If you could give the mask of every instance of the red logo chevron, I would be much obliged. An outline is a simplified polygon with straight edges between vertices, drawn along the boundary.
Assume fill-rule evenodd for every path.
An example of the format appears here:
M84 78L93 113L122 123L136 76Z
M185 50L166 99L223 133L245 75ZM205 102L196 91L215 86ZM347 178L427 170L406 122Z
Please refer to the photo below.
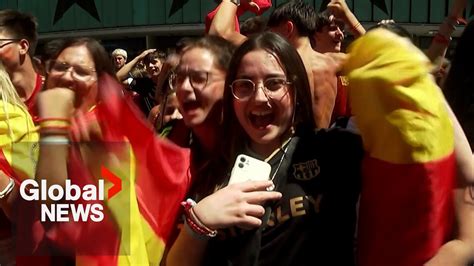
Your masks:
M116 195L116 194L122 190L122 180L114 174L109 170L103 166L101 168L101 176L109 181L114 185L108 189L107 198L109 199Z

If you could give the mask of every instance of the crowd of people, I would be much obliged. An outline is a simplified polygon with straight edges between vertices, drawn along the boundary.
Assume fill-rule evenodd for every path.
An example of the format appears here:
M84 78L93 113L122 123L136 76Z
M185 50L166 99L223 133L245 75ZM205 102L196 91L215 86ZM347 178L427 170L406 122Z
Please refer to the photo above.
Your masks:
M344 0L330 0L326 10L318 12L303 0L291 0L275 7L266 19L260 16L253 17L238 27L236 17L247 10L259 14L269 7L264 0L222 0L212 15L206 36L181 39L168 55L158 49L147 49L131 60L123 48L108 53L99 41L88 37L54 40L44 45L41 54L35 54L37 21L33 16L16 10L0 10L0 265L396 265L471 265L474 261L474 70L469 64L474 58L474 21L467 22L448 71L442 67L453 31L465 22L462 16L467 0L453 0L449 15L442 24L425 54L413 44L410 33L393 21L384 21L366 31ZM38 202L25 200L23 182L32 179L45 184L42 193L69 188L71 182L82 189L104 182L108 197L95 200L45 197ZM44 208L64 204L76 209L90 202L100 204L104 215L101 221L78 220L66 212L68 222L44 221ZM263 161L272 169L264 182L250 175L247 181L229 184L241 154ZM347 30L355 38L345 53L342 45Z

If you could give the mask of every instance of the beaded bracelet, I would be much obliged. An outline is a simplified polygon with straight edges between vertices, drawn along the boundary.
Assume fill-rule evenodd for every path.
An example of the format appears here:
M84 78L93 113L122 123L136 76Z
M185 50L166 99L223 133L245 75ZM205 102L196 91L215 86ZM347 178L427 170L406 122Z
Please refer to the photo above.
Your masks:
M193 231L199 235L204 236L206 236L210 238L215 237L217 234L217 230L213 230L204 225L199 219L196 215L193 210L193 208L196 204L197 203L193 200L188 198L186 201L181 202L181 204L184 208L184 219L187 226Z

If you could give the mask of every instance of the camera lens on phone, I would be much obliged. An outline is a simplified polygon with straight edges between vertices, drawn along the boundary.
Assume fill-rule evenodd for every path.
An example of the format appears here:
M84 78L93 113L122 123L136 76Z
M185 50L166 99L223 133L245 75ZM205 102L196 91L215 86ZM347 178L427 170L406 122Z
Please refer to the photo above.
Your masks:
M239 168L243 168L244 166L244 164L243 163L239 163L238 166Z
M246 161L245 157L241 157L240 160L241 162L245 162Z

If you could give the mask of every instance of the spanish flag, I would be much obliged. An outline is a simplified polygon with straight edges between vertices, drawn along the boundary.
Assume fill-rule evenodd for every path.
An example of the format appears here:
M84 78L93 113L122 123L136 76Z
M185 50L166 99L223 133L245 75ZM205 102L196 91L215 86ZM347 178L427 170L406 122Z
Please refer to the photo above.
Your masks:
M121 86L112 77L104 76L99 80L100 98L97 110L101 128L104 135L104 141L115 142L119 139L125 139L130 145L129 168L129 179L121 179L130 185L129 191L117 192L118 197L121 193L126 195L129 199L130 212L128 217L123 217L122 204L109 205L117 221L123 220L130 221L129 232L122 231L122 242L120 248L128 254L127 256L119 256L118 265L156 265L161 261L167 240L170 234L180 207L180 203L184 198L190 183L189 169L190 165L190 158L189 149L181 148L166 140L158 137L153 130L141 116L135 106L124 98L120 93Z
M349 83L349 96L355 120L362 137L366 154L363 163L363 176L359 215L358 244L358 260L360 266L375 265L389 265L406 266L421 265L433 257L442 244L450 238L454 219L452 193L455 177L454 145L453 128L446 109L443 96L429 73L430 63L426 56L409 41L385 30L379 29L368 33L354 42L349 49L349 59L344 67Z
M91 256L88 248L83 254L76 254L76 265L158 265L162 258L167 240L171 231L180 207L180 202L185 197L189 184L189 150L181 148L155 135L153 129L141 117L137 108L120 94L120 85L112 77L104 76L99 81L99 102L96 109L97 117L103 136L103 142L107 144L109 152L116 153L119 163L109 168L102 168L100 172L103 178L107 175L120 179L121 189L115 191L116 195L106 200L107 207L110 212L110 218L118 229L119 234L118 238L112 234L115 230L109 227L107 232L102 232L101 240L109 244L97 243L97 247L104 247L105 253ZM107 252L111 247L116 249L114 256L108 256ZM121 152L124 147L128 150L125 155ZM109 190L114 185L109 182L108 186ZM125 145L119 144L125 142Z
M99 124L102 133L101 140L84 145L96 155L92 161L83 157L83 142L71 145L68 161L68 178L72 183L81 187L91 184L96 185L99 179L105 180L105 200L86 201L82 199L70 202L61 202L76 206L99 203L104 207L104 218L101 222L71 220L62 223L50 222L41 224L37 216L27 225L22 235L27 235L23 242L30 241L28 252L36 256L50 256L50 265L55 265L58 256L69 257L78 265L159 265L163 255L168 237L171 231L182 200L185 196L189 185L189 150L181 148L155 135L153 129L142 118L135 106L121 95L120 85L113 78L106 76L99 79L99 99L96 108L87 114L87 124ZM25 216L34 215L30 210ZM80 151L77 144L82 147ZM48 177L36 177L40 179Z

